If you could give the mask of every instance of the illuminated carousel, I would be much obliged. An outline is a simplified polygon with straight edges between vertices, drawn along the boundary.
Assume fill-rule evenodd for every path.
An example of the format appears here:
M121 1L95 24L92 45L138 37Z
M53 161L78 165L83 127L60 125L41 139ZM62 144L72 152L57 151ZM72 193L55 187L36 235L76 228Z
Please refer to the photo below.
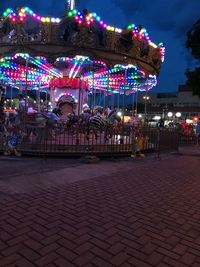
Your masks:
M79 149L85 150L85 145L92 146L95 140L99 150L102 143L116 144L116 140L109 127L113 130L120 120L116 117L116 112L119 112L121 96L134 95L139 91L148 91L157 84L157 80L164 57L165 49L162 43L156 44L151 41L147 31L143 26L132 24L123 29L107 24L95 13L91 13L87 10L79 11L75 9L75 1L69 0L66 4L64 15L60 18L50 17L43 17L27 7L13 9L9 7L0 18L0 43L1 47L0 54L0 80L1 88L10 85L19 88L19 94L23 94L24 100L24 116L22 120L23 127L32 127L45 128L50 125L54 128L54 133L44 137L47 131L43 129L34 141L33 131L28 131L28 137L38 150L42 142L53 143L56 151L60 149L64 151L67 147L79 144ZM46 109L41 112L41 101L37 103L31 125L27 115L29 105L27 99L30 90L42 91L46 92ZM63 129L73 132L72 136L67 135L68 143L64 139L65 133ZM63 146L58 148L57 135L60 128L62 133L58 143ZM55 113L58 118L55 123L54 117L48 114L57 109ZM98 139L104 132L104 142ZM95 122L94 116L99 117L100 122ZM94 140L90 142L91 132L93 132ZM112 100L111 105L107 104L110 96ZM27 142L24 150L31 147ZM64 123L60 118L65 117ZM52 141L47 140L51 135ZM74 135L77 141L72 140ZM131 138L126 136L123 140ZM85 122L83 116L87 117ZM66 104L65 109L61 108ZM76 120L71 118L76 116ZM69 125L69 121L74 122ZM99 135L96 130L100 131ZM90 99L88 103L88 95Z

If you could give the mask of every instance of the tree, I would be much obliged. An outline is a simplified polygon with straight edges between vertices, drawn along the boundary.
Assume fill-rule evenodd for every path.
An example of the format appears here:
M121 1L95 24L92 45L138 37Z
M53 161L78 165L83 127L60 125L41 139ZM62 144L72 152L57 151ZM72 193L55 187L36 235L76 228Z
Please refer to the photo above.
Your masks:
M193 26L191 30L187 33L187 36L186 47L191 50L193 57L199 61L200 64L200 20L198 20ZM195 70L188 70L185 72L187 79L187 83L192 89L194 94L198 95L200 98L200 67L196 67Z

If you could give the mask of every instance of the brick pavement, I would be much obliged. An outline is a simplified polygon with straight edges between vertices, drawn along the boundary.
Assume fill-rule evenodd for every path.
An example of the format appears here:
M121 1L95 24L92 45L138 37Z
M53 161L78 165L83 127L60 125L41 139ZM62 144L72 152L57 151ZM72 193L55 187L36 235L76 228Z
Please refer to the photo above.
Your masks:
M125 164L120 162L116 173L93 178L36 190L22 194L17 194L1 199L0 206L0 267L69 267L73 266L96 267L105 267L118 266L122 267L135 266L141 267L152 266L165 267L169 266L196 267L200 266L200 174L199 157L171 156L160 161L148 160L142 160L137 162L127 163L128 169L124 168Z

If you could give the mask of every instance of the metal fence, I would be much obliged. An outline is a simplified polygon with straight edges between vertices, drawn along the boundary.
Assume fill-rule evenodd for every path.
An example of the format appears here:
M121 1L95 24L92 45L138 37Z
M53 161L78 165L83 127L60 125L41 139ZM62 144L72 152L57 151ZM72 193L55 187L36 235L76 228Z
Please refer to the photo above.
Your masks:
M19 143L17 146L17 150L24 154L34 155L65 156L96 155L129 155L138 151L150 151L159 153L168 150L178 150L179 138L178 132L175 130L154 128L144 127L136 128L124 126L120 129L115 129L115 128L102 131L100 130L89 130L76 126L68 128L69 127L45 127L25 126L20 129ZM5 152L8 148L8 140L13 135L12 131L6 131L2 128L0 132L0 151Z
M197 143L197 138L195 134L189 135L185 135L181 133L179 135L179 144L182 145L193 145Z

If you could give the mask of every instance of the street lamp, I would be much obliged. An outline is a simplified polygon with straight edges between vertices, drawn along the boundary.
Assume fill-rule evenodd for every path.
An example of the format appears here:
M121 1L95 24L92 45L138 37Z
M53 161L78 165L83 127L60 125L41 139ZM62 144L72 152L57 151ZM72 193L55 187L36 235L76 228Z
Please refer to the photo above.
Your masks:
M177 112L176 115L177 118L179 118L183 115L179 112Z
M170 118L172 118L173 117L173 113L172 112L168 112L167 116Z

